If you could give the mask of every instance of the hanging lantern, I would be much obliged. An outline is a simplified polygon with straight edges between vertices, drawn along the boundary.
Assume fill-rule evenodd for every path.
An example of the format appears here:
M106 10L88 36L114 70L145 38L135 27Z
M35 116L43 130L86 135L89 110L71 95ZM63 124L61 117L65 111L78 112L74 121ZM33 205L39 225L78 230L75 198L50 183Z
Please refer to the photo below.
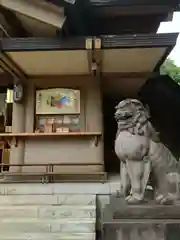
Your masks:
M21 84L16 84L14 87L13 98L14 102L18 103L22 102L23 96L23 90L24 92L23 85Z

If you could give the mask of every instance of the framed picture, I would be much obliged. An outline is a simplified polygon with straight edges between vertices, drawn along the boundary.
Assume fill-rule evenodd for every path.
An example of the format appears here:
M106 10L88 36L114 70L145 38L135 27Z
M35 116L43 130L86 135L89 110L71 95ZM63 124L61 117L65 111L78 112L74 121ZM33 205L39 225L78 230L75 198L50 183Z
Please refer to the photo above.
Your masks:
M79 90L69 89L57 88L53 88L55 89L48 89L40 90L36 91L36 114L38 115L45 114L43 115L47 115L56 114L54 115L63 114L80 114L80 92Z

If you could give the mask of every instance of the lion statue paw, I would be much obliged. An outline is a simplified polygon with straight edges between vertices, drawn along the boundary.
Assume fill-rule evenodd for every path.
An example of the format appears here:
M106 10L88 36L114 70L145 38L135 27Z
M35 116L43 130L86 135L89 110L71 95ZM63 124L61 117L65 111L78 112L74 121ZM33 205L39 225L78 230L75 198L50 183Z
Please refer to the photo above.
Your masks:
M140 204L144 201L143 200L139 195L130 195L125 198L125 199L128 204Z
M156 197L156 201L158 204L165 205L172 205L174 202L173 195L172 197L169 193L168 195L160 195Z

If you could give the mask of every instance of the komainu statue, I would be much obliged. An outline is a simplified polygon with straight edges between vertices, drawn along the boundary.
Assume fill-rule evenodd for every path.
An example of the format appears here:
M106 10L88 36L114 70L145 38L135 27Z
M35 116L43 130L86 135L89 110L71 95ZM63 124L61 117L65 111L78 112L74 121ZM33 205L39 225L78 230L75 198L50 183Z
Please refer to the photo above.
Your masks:
M120 172L121 170L121 189L128 204L136 204L141 203L144 199L147 186L151 175L152 179L152 186L154 190L155 200L160 204L172 204L175 197L173 194L170 194L169 187L170 186L169 181L171 175L176 176L177 183L179 185L178 162L167 147L159 141L158 133L157 133L149 120L149 113L148 111L141 102L135 99L125 99L116 106L115 117L118 128L115 143L115 151L121 163Z

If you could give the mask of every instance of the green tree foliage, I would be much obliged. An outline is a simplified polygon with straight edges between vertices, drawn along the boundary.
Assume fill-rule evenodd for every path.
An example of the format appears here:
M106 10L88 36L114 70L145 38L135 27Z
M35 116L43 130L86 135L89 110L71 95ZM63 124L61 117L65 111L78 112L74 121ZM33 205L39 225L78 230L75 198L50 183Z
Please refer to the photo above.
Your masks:
M173 60L169 59L167 59L161 67L160 71L161 75L169 75L173 80L179 84L180 84L180 67L176 66Z

